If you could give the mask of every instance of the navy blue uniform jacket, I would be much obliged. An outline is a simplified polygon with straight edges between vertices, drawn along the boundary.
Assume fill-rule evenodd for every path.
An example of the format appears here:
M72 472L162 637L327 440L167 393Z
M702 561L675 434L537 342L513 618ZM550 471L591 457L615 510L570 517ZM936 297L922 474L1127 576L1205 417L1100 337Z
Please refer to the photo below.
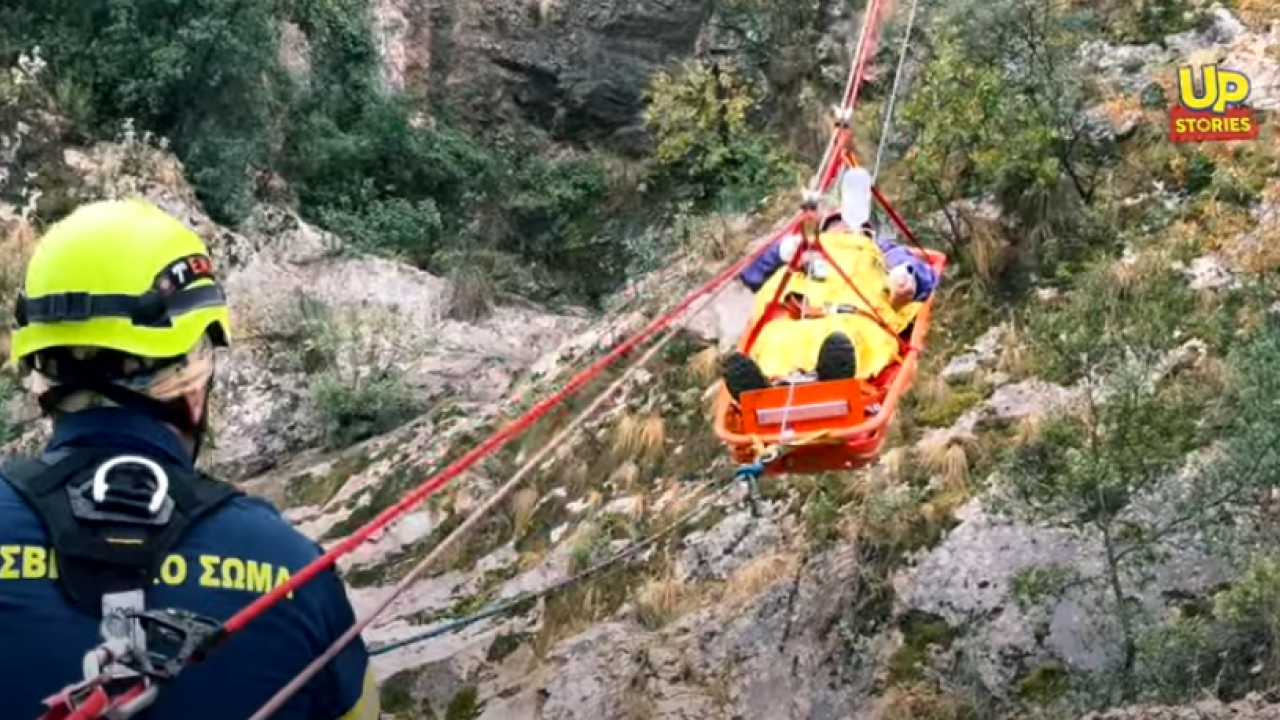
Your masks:
M34 720L43 713L42 700L82 677L82 656L97 644L98 621L73 609L50 578L50 546L40 521L8 484L0 483L0 677L4 678L4 718ZM245 720L355 622L353 611L338 577L331 570L314 579L231 638L202 664L191 666L162 691L148 716L149 720ZM194 526L166 559L156 583L147 594L148 608L179 607L223 621L319 555L319 547L291 527L264 499L235 498ZM80 446L119 448L122 452L143 453L189 467L192 463L173 431L146 416L120 408L96 408L59 418L48 450ZM366 681L368 654L362 642L351 644L273 719L280 720L337 720L357 717L372 685Z

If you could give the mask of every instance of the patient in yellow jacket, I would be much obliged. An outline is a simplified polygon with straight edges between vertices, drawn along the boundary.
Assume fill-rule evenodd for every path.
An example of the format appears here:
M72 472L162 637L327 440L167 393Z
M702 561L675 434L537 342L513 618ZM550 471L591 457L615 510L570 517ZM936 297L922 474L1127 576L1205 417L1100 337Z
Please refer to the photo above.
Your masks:
M809 251L801 259L803 271L789 277L785 299L794 300L804 311L803 318L777 317L766 322L748 355L735 351L721 359L721 371L731 396L736 400L742 393L768 387L773 383L873 378L901 357L898 336L911 324L921 304L936 287L937 277L932 267L909 249L885 239L875 239L869 228L871 179L863 169L853 169L842 178L842 214L826 219L821 236L821 245L857 288L856 292L819 252ZM756 293L754 318L758 320L767 310L785 273L779 271L790 262L799 246L799 237L783 238L742 274L742 281Z

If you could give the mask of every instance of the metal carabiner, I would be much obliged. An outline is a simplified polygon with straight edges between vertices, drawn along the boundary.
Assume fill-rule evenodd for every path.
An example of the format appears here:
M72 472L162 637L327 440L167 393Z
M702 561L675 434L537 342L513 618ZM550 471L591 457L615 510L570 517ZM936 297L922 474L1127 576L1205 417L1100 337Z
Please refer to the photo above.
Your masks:
M765 449L764 451L760 453L757 461L761 464L768 464L776 461L782 457L784 450L781 446L775 445Z

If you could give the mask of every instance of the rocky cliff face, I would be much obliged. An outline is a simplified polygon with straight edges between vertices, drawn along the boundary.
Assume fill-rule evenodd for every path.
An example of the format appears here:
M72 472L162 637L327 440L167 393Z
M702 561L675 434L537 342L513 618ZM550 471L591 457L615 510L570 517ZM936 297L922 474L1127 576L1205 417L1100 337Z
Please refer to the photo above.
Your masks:
M478 126L491 129L525 127L547 132L555 140L598 145L630 153L640 153L649 145L640 118L647 78L656 70L692 53L713 10L710 0L641 1L551 0L501 0L497 2L378 0L372 4L384 60L384 80L389 87L406 90L434 104L459 110Z
M1019 609L1011 589L1018 569L1059 561L1097 569L1097 539L1002 517L988 496L964 493L966 459L996 431L1021 426L1080 397L1081 389L1011 375L1003 356L1018 344L1009 327L995 327L939 372L942 378L980 382L985 394L914 444L902 444L866 473L765 483L762 517L753 517L739 494L710 495L707 486L733 472L708 427L707 400L715 389L714 360L741 327L750 298L735 289L692 318L671 347L613 396L607 406L459 549L410 588L366 634L374 648L407 639L495 603L557 584L614 552L636 547L636 555L599 576L458 630L377 655L387 717L504 720L758 719L867 720L986 718L982 706L939 697L914 684L943 675L988 698L1017 696L1019 681L1063 658L1075 666L1101 668L1115 651L1102 614L1071 594L1039 614ZM474 323L451 319L454 290L448 282L392 261L352 255L341 242L277 208L261 207L239 233L215 226L200 210L171 157L139 141L67 150L51 114L6 114L0 105L0 220L8 231L3 251L19 254L24 197L55 190L73 198L143 193L185 218L211 240L236 303L238 345L221 372L214 466L278 503L303 531L325 544L342 537L617 341L708 274L704 262L683 261L636 280L605 317L509 305ZM701 0L627 3L578 0L413 3L382 0L375 4L389 85L414 90L496 126L517 122L560 136L634 151L645 146L637 121L643 76L695 46L711 10ZM341 562L359 612L373 608L425 553L567 422L568 414L540 424L526 439L470 473ZM1270 53L1280 35L1245 28L1223 13L1209 31L1175 38L1164 46L1086 48L1101 74L1136 94L1152 81L1151 64L1206 50L1247 58L1256 78L1274 78L1280 70ZM381 383L379 372L403 379L390 394L415 398L398 427L340 449L326 447L327 421L311 378L321 374L349 387ZM1141 599L1154 608L1216 584L1223 568L1192 551L1165 559ZM1240 257L1274 232L1262 210L1255 234L1189 264L1187 281L1205 289L1231 283ZM1278 717L1261 698L1230 705L1142 709L1091 716L1091 720ZM701 227L741 250L767 223L737 216ZM285 53L305 73L305 43L295 35ZM1153 120L1130 106L1114 128ZM1275 103L1275 84L1258 81L1258 103ZM33 422L21 446L33 447L43 430ZM1198 356L1194 341L1175 355ZM661 531L663 543L638 544Z

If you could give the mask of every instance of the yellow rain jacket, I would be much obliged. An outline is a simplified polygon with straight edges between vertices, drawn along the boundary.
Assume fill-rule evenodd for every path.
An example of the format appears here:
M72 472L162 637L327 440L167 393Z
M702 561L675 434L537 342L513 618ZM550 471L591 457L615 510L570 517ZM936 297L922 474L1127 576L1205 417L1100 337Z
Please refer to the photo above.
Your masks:
M821 238L822 247L857 287L856 293L833 268L824 279L816 280L800 272L792 273L787 281L786 296L804 296L808 308L851 305L859 309L857 313L825 313L820 317L796 320L783 316L765 323L749 354L769 379L776 379L798 372L814 372L819 350L826 337L834 332L844 332L852 341L856 349L857 379L869 379L901 359L899 341L875 319L876 315L896 333L901 333L914 319L921 305L916 301L896 311L891 305L887 269L882 252L871 238L860 232L843 231L824 233ZM756 293L753 322L765 313L787 271L780 267Z

